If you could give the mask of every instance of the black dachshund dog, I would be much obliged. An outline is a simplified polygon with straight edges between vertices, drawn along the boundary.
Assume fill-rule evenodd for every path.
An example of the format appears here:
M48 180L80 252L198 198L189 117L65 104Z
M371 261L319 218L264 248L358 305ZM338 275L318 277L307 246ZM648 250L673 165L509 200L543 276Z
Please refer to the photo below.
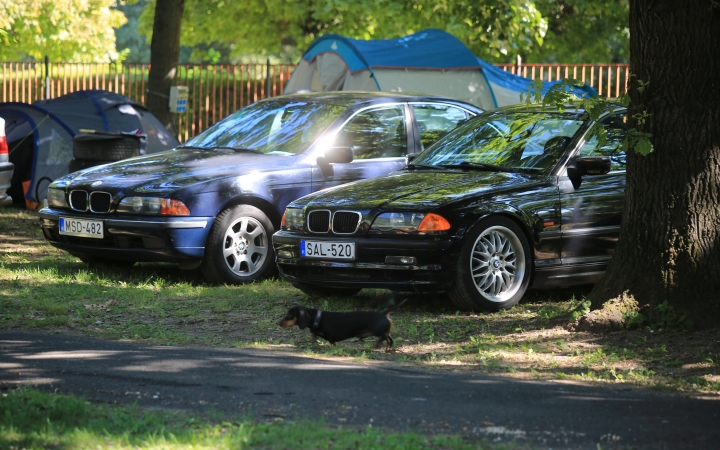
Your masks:
M392 348L394 341L390 334L392 323L389 314L404 304L408 299L393 305L381 312L366 311L346 312L330 312L298 306L291 308L279 324L282 328L287 328L296 325L301 329L309 328L314 338L319 336L332 344L340 341L355 337L361 339L372 336L378 337L376 348L385 340L387 352Z

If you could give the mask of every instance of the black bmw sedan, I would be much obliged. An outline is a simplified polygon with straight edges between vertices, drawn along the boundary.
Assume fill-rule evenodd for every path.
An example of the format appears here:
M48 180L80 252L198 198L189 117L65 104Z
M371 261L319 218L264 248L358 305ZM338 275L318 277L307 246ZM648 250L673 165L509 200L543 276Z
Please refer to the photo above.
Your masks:
M419 153L442 135L481 111L474 106L447 98L389 93L312 93L282 96L258 102L232 114L181 146L169 151L129 159L72 173L53 182L49 187L46 207L39 212L43 233L49 243L78 257L84 262L123 265L152 261L178 263L181 269L199 269L210 282L237 284L261 279L272 272L275 259L270 237L279 227L282 213L288 203L306 194L345 183L385 174L403 168L407 155Z
M402 170L384 176L318 192L293 201L285 210L280 231L272 237L281 277L308 293L342 293L350 295L365 287L409 291L446 291L458 306L473 309L497 310L511 307L519 301L529 287L552 287L595 282L604 272L619 236L625 181L625 160L622 144L626 133L625 110L610 103L600 121L591 121L585 112L574 108L559 112L536 106L516 106L484 113L455 129L407 164Z

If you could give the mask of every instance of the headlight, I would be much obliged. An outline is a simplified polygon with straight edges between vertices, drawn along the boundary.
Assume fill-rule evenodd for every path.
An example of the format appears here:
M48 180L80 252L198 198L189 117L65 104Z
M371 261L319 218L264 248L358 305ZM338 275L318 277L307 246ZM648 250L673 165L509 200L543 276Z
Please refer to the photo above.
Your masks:
M303 226L304 218L304 213L303 209L299 208L286 208L281 224L282 228L286 230L301 230Z
M377 216L370 229L371 231L390 232L435 232L446 231L450 229L450 223L440 215L432 213L427 214L414 212L386 212Z
M64 190L59 189L49 188L47 194L47 201L49 206L54 207L67 208L68 206L66 199Z
M164 198L142 197L125 197L119 204L117 208L118 213L150 214L157 215L167 215L186 216L190 215L189 209L182 201L173 199Z
M413 231L417 231L417 229L425 215L424 213L408 212L385 212L376 217L371 227L371 230L384 231L402 231L406 232Z

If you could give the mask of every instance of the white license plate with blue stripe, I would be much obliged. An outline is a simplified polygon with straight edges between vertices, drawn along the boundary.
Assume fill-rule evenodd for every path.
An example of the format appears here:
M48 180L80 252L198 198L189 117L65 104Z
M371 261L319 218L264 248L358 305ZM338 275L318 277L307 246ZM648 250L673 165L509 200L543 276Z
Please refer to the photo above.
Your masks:
M73 218L60 217L59 224L60 234L63 235L75 236L100 239L104 238L103 222L101 221L77 219Z
M339 242L317 241L310 241L300 240L300 251L301 257L308 258L327 258L347 260L355 260L355 247L354 242Z

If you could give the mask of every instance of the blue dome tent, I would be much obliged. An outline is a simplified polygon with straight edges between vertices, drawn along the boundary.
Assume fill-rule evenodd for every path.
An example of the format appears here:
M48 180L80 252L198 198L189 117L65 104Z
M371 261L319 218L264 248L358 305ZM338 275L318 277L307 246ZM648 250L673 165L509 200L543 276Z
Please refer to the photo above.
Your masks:
M54 180L68 173L68 165L73 159L73 138L83 129L111 132L129 132L137 130L147 135L140 153L152 153L172 148L180 144L176 138L151 114L142 106L125 96L101 90L74 92L54 99L38 101L32 104L15 102L0 103L0 115L5 121L10 161L15 164L15 171L9 192L15 201L23 199L33 202L41 202L46 196L48 185ZM21 184L27 180L30 181L26 194Z
M388 91L409 92L447 96L472 103L487 110L520 102L520 95L533 80L506 72L478 58L459 40L447 32L436 29L428 29L402 38L382 40L359 40L331 34L320 37L311 44L293 73L285 89L289 93L305 90L316 91ZM587 96L597 96L591 86L576 89L576 93ZM544 83L545 90L556 83Z

